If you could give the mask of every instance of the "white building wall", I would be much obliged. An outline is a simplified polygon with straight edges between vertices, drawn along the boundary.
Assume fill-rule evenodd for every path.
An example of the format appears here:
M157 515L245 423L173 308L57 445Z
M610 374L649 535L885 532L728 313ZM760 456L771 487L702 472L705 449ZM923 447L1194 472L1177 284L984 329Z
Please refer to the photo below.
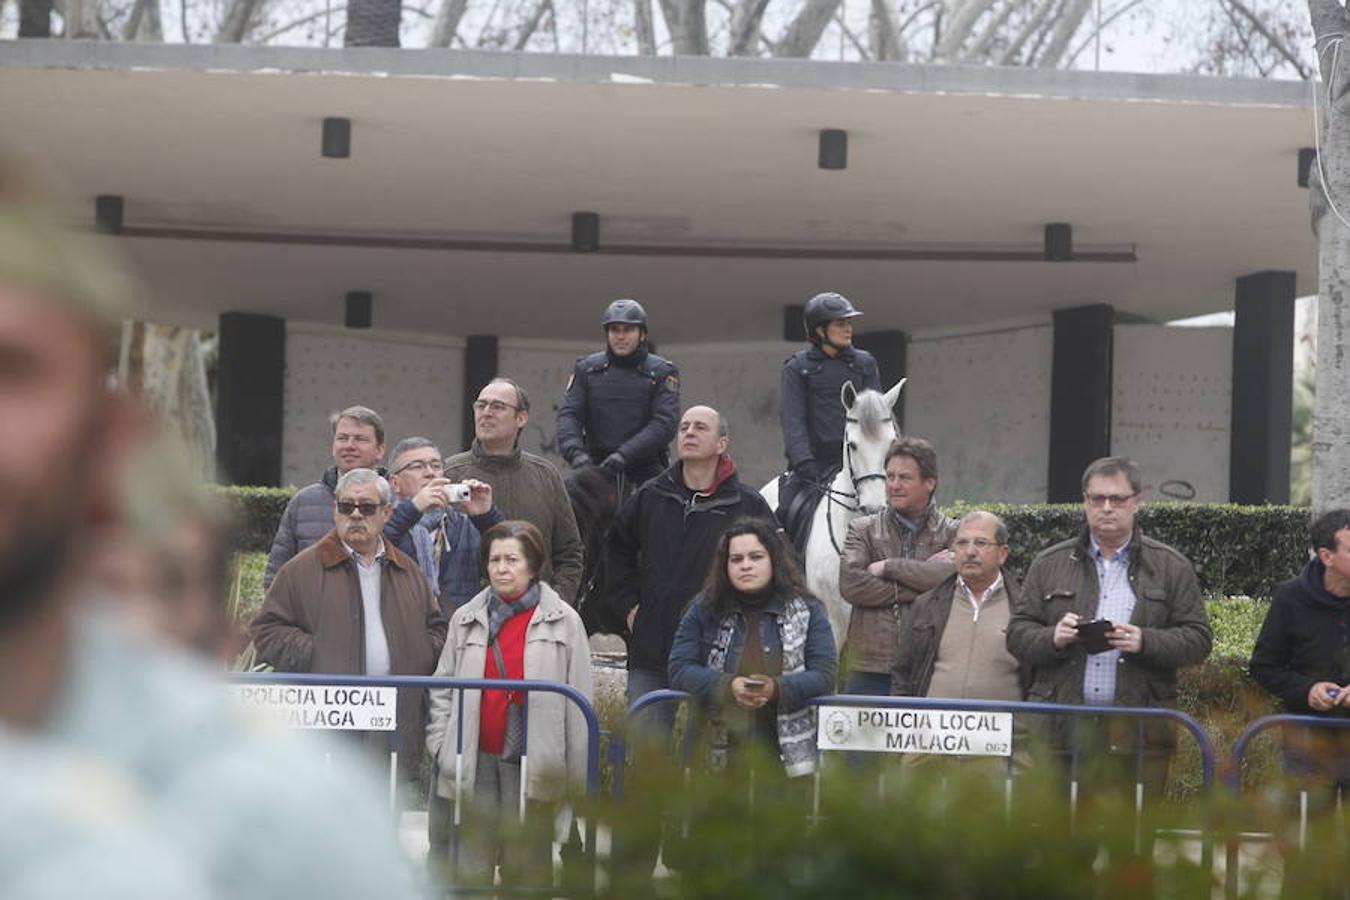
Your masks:
M1147 487L1144 500L1187 499L1186 483L1194 488L1193 500L1225 503L1229 497L1230 416L1232 392L1232 329L1227 327L1188 327L1145 325L1122 325L1115 327L1112 418L1112 453L1132 457L1141 465Z
M980 334L914 339L908 347L907 369L911 373L905 389L905 432L933 441L939 460L939 502L946 504L958 499L976 503L996 501L1025 503L1044 502L1047 490L1052 330L1049 325L1035 325Z
M312 483L331 462L332 431L329 417L346 407L359 404L373 408L385 421L387 446L408 435L425 435L449 450L459 449L464 356L462 341L374 332L358 336L343 329L287 323L282 460L282 483L297 485Z

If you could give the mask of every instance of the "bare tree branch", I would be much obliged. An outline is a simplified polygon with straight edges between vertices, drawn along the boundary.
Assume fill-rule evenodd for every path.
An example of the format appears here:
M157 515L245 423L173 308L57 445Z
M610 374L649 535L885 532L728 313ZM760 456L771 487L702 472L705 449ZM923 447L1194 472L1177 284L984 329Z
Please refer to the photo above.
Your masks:
M1241 44L1244 52L1249 61L1255 66L1260 76L1264 78L1268 75L1268 71L1252 45L1248 36L1236 14L1224 0L1219 0L1220 7L1232 26L1234 32Z
M232 0L230 5L217 31L214 43L241 43L251 25L261 13L265 0ZM187 34L186 13L184 9L183 34Z
M1041 4L1034 12L1021 31L1012 41L999 60L999 65L1014 65L1026 42L1034 36L1042 32L1044 23L1047 17L1059 0L1042 0Z
M449 47L457 32L460 23L467 9L468 0L443 0L434 21L431 35L427 46L444 48Z
M1293 66L1301 78L1308 80L1312 74L1299 58L1292 51L1285 42L1274 33L1240 0L1228 0L1232 7L1249 21L1255 30L1264 37L1271 47Z
M936 50L936 58L941 61L953 62L959 57L961 49L973 31L978 21L993 5L996 0L967 0L959 5L948 6L950 14L948 23Z
M550 6L550 0L540 0L530 17L522 26L513 48L516 52L524 50L530 39L537 30Z
M1130 0L1119 6L1104 18L1099 25L1091 31L1065 61L1064 67L1069 68L1074 64L1081 53L1109 28L1111 24L1138 5L1144 0Z
M803 58L809 57L819 42L825 28L834 16L840 4L840 0L805 0L797 15L787 27L776 46L775 56Z
M975 42L963 55L963 60L969 62L982 62L987 60L990 46L1000 30L1014 11L1019 7L1017 3L1007 3L996 15L989 17L985 27Z

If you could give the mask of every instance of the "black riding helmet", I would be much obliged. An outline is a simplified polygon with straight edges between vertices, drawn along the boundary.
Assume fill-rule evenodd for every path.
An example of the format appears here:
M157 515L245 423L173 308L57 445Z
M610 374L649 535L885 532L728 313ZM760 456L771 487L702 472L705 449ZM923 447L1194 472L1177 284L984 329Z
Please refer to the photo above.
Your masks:
M637 325L646 333L648 325L647 316L643 307L636 300L624 298L613 301L606 309L601 323L603 328L616 323Z
M850 319L864 314L855 309L849 300L840 294L833 292L825 292L812 297L805 306L803 316L804 327L808 337L813 343L821 340L816 334L815 329L837 319Z

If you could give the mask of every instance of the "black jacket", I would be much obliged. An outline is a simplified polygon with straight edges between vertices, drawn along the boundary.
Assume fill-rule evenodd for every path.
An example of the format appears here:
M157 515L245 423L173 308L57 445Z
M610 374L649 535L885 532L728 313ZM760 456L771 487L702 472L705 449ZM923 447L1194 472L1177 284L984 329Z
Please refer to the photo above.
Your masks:
M629 668L664 672L678 625L687 605L703 587L719 539L728 526L743 515L773 520L773 514L761 496L738 480L731 457L723 456L717 481L710 493L697 493L684 486L681 461L642 486L621 507L613 525L607 553L607 599L623 617L635 606L639 607L629 644Z
M1285 709L1291 713L1350 716L1350 710L1337 705L1331 713L1315 713L1308 705L1308 692L1314 683L1322 681L1343 685L1350 681L1350 598L1339 598L1327 592L1323 583L1325 568L1321 561L1314 558L1307 563L1301 574L1277 587L1254 647L1249 669L1254 680L1281 701Z
M840 463L846 414L841 401L841 390L844 382L851 382L857 390L881 390L878 367L875 358L864 350L849 348L831 358L816 346L797 352L784 363L780 379L780 417L788 466L794 468L808 460L814 460L823 471Z
M668 445L675 435L680 415L679 372L673 363L647 351L644 345L628 357L618 358L604 350L578 359L558 412L556 422L559 451L570 463L577 454L585 451L597 465L613 452L621 452L627 463L626 473L638 482L658 475L668 462Z

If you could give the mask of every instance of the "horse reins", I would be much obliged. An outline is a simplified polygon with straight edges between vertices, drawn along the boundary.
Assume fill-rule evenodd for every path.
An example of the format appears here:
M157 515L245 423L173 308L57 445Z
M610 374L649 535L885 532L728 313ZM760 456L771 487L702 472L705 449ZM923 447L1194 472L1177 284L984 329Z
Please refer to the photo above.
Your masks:
M857 512L859 508L857 501L860 495L860 486L870 480L877 479L886 480L885 472L869 473L859 476L853 474L851 447L846 436L843 444L844 458L844 468L848 473L853 485L853 492L836 490L831 486L817 484L818 488L825 494L827 531L836 554L842 556L842 551L835 536L832 519L832 505L836 503L852 512ZM852 416L846 416L846 423L861 424L859 420ZM849 502L845 502L837 498L843 498Z

